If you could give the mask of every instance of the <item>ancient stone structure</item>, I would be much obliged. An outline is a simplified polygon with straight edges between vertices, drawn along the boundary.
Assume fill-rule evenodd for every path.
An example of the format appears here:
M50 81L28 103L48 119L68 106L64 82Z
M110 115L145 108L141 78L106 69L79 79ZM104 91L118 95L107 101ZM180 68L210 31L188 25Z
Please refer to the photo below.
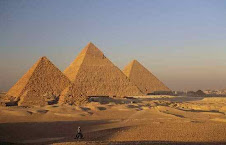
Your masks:
M118 96L122 97L123 96L142 95L142 94L138 87L126 77L126 75L107 58L105 56L96 46L91 43L89 43L80 53L75 60L71 63L69 67L65 69L64 73L74 84L75 85L79 86L79 87L83 93L88 96Z
M126 66L123 71L126 76L137 85L142 92L142 93L147 94L153 93L155 92L168 91L172 91L158 79L148 70L143 66L136 60L134 60Z
M5 101L9 103L9 104L12 103L17 104L22 106L37 105L45 105L57 102L62 91L71 84L70 80L53 64L45 57L42 57L37 61L21 79L9 90L5 97ZM77 94L81 95L81 91L78 91Z
M83 92L82 94L80 90L82 89L80 87L74 84L72 84L70 85L63 90L59 98L59 104L77 105L80 105L88 103L88 99L86 95L85 96Z

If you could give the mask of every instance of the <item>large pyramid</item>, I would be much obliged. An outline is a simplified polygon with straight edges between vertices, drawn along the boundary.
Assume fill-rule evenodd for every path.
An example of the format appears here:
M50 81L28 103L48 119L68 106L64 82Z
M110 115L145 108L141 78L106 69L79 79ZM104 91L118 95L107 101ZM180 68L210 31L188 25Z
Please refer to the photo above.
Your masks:
M42 57L37 61L21 79L10 89L6 95L5 99L9 99L7 100L13 102L18 102L18 105L44 105L48 104L48 101L54 101L66 87L70 85L71 83L69 79L53 64L45 57Z
M137 85L142 92L142 93L147 94L156 92L167 91L172 91L158 79L148 70L143 66L136 60L134 60L126 66L123 71L126 76Z
M69 67L65 69L64 73L74 84L75 85L79 86L85 94L85 95L90 96L123 96L142 95L142 94L138 87L127 78L122 71L118 68L107 58L105 56L96 46L91 43L89 43L80 53L75 60L71 63Z

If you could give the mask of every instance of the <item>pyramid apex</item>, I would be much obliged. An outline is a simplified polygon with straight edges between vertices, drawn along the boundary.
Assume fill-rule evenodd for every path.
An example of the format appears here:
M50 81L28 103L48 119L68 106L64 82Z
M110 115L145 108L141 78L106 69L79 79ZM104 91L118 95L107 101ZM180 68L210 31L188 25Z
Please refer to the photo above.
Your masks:
M84 50L93 49L94 48L98 48L91 42L90 42L85 46Z
M88 54L89 54L97 56L98 54L101 58L103 54L103 53L100 49L91 42L89 42L81 52L81 54L85 54L83 53Z
M88 43L89 44L93 44L90 40Z
M135 59L133 59L132 62L139 62Z
M45 60L43 59L49 59L45 56L43 56L39 59Z
M42 62L43 61L49 61L49 60L46 56L42 56L42 58L41 56L37 62L38 63Z
M89 49L92 48L97 48L96 45L95 45L90 41L86 46L85 48Z
M87 45L88 47L92 46L96 46L90 41Z
M138 61L135 59L133 59L130 64L134 65L136 62L136 64L140 64L139 61Z

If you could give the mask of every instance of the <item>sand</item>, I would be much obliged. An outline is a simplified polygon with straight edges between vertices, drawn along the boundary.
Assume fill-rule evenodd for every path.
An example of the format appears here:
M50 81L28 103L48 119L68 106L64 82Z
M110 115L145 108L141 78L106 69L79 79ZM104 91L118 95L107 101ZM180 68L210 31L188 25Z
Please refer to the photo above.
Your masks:
M49 105L42 107L37 106L27 107L20 107L16 106L12 107L0 107L0 142L5 142L31 144L45 144L49 143L54 144L192 144L226 144L226 98L222 97L213 97L209 98L195 97L180 97L161 95L163 96L139 96L128 99L110 99L106 101L91 102L86 105L82 106L56 105ZM76 131L78 126L81 126L85 138L80 141L74 139Z

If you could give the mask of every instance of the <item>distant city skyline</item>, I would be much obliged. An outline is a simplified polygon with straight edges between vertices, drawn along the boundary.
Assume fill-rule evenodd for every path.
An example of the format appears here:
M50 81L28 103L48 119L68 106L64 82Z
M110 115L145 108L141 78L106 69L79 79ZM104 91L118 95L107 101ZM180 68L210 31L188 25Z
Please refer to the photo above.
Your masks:
M206 0L191 0L187 1L175 0L168 1L154 0L149 1L145 0L138 1L134 0L114 1L76 0L59 1L59 0L34 1L24 0L19 1L13 0L0 0L0 91L6 91L16 83L40 57L47 56L62 72L73 61L81 50L91 41L117 66L122 70L131 60L136 59L172 90L225 89L226 87L226 1Z

